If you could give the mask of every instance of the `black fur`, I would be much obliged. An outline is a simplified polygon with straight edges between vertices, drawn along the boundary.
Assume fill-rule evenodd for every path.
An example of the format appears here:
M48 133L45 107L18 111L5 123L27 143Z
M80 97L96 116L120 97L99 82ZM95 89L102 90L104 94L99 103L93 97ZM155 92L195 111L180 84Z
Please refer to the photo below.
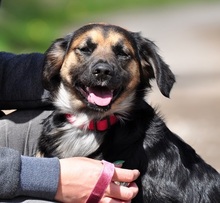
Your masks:
M105 132L94 132L97 137L101 135L103 139L97 150L95 150L86 156L97 159L101 158L111 162L118 160L125 160L123 168L136 169L140 171L141 175L137 181L139 192L135 199L131 203L220 203L220 176L218 172L200 158L193 149L180 138L169 130L163 120L148 103L144 100L145 93L145 89L150 87L149 80L155 77L162 94L168 97L171 89L176 79L168 67L157 53L155 45L150 41L141 37L138 33L134 33L123 31L129 36L137 51L137 61L139 59L141 76L140 84L136 87L135 94L135 98L132 102L130 110L126 114L126 119L123 118L123 122L117 123ZM44 130L39 141L39 151L46 156L57 156L61 158L62 156L56 148L61 144L60 138L71 131L71 127L65 127L69 125L62 111L59 108L54 114L47 119L44 124ZM73 128L72 134L78 133L87 134L90 136L89 132L83 130L79 132ZM52 74L52 77L59 78L58 83L60 83L59 72L55 67L56 74ZM46 75L49 71L47 67L51 64L46 60ZM95 109L88 111L95 113ZM91 26L84 28L88 30ZM52 86L57 85L55 82ZM50 49L54 49L54 45ZM70 42L65 42L64 45ZM50 88L51 92L54 89ZM122 32L120 27L119 31ZM75 139L73 135L72 139Z
M174 134L168 129L163 121L148 104L142 101L143 102L138 102L137 108L134 109L129 120L124 125L116 126L106 135L101 149L105 159L111 162L118 160L125 160L123 167L132 169L137 168L139 169L142 175L138 181L139 187L143 189L132 202L141 203L139 202L165 203L172 202L197 203L202 202L206 203L210 202L215 203L220 202L220 177L217 171L207 164L198 156L194 150L176 135Z

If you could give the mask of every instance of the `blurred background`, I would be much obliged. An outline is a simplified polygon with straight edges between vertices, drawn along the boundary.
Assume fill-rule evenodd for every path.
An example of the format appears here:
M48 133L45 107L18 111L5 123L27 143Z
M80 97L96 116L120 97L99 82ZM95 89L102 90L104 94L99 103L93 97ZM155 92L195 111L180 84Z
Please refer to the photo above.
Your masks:
M142 35L152 40L158 45L160 54L169 65L176 76L177 81L171 93L171 99L163 98L155 84L146 99L157 109L165 119L169 128L176 133L196 149L197 153L203 157L206 161L220 171L220 0L214 0L205 1L199 0L104 0L21 0L17 1L13 0L2 0L0 10L0 51L5 51L17 53L43 52L48 48L52 41L72 31L85 24L95 22L105 22L119 25L133 31L137 32L142 31Z

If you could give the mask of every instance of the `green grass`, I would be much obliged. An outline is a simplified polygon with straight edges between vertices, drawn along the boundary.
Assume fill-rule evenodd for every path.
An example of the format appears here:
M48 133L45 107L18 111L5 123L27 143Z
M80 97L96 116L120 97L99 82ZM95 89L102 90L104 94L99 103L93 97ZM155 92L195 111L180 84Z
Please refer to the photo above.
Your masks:
M142 7L164 6L163 5L191 2L193 1L191 0L3 0L0 10L0 51L24 52L37 51L45 51L46 47L48 47L52 40L60 36L61 30L65 29L68 26L72 25L85 19L89 19L93 16L113 11ZM202 1L200 0L193 0L194 1Z

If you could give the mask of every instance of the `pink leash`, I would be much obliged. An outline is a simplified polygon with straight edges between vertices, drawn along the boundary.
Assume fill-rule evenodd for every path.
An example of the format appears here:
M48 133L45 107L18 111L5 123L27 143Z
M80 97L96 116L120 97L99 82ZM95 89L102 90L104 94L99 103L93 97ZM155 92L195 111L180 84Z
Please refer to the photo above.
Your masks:
M87 203L98 203L102 197L107 187L111 181L114 173L114 168L115 168L114 164L111 163L104 160L102 160L102 163L104 166L99 178L92 192L86 202Z

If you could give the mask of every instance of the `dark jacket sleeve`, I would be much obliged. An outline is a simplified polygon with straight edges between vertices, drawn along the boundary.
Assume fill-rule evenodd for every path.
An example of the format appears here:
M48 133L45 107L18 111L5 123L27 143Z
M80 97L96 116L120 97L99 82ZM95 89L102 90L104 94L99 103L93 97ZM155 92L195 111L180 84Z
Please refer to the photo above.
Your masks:
M20 184L17 193L18 196L27 196L42 199L54 200L55 195L57 191L59 179L60 170L59 159L57 158L42 158L30 157L22 156L21 159L21 163Z
M16 55L10 53L0 52L0 109L4 110L5 109L25 109L41 107L47 105L48 105L48 98L49 93L43 88L42 81L42 74L44 58L44 54L37 53Z
M21 157L18 151L12 150L8 148L0 148L0 194L0 199L14 197L19 187L20 176L21 164Z
M0 199L11 199L17 196L26 196L43 199L53 200L55 196L57 190L59 179L60 170L60 166L58 158L43 158L29 157L21 156L17 151L7 148L2 148L1 146L0 151Z

